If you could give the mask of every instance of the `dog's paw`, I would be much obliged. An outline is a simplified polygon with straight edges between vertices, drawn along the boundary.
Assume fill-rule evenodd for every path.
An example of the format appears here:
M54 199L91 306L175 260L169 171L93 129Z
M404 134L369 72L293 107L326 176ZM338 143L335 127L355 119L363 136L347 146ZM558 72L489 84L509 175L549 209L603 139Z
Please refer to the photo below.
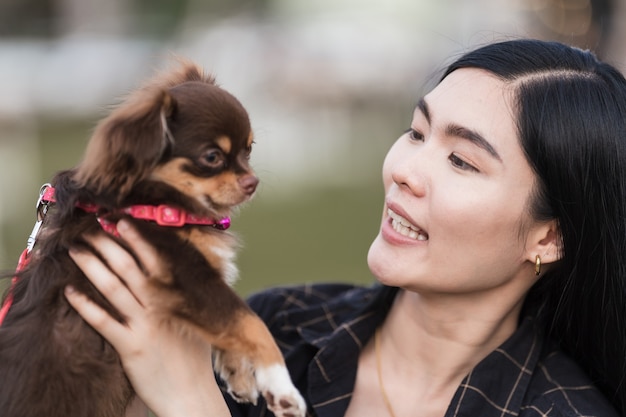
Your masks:
M214 358L213 360L214 368L226 385L227 392L238 402L249 403L256 405L259 394L254 376L254 370L252 364L244 357L227 352L221 351L216 349L214 352Z
M266 400L269 409L274 413L276 417L305 417L306 413L306 405L304 400L292 383L287 370L284 366L278 364L265 368L260 368L256 370L256 378L259 389Z

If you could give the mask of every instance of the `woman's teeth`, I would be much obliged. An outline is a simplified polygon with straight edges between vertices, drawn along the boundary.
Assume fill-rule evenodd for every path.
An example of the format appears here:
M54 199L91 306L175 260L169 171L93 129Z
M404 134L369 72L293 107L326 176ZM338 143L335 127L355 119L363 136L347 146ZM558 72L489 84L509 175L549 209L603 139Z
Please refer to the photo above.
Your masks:
M417 227L413 225L407 220L390 209L389 208L387 212L391 220L391 224L393 229L397 232L403 235L415 240L424 241L428 240L428 234Z

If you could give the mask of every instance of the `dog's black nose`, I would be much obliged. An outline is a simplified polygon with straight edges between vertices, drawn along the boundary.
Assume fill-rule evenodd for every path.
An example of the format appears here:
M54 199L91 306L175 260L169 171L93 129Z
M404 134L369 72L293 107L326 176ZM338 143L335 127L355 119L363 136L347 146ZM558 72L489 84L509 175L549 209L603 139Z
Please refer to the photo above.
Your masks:
M237 179L240 186L245 193L249 195L251 195L254 193L259 182L259 180L256 176L252 175L246 175Z

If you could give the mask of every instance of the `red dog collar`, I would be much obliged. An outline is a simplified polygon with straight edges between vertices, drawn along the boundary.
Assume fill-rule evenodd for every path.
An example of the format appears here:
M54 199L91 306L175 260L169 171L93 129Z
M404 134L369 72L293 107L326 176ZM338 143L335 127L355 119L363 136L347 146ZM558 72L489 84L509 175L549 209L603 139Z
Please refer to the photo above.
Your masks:
M127 214L134 218L139 219L156 222L159 226L177 227L181 227L185 225L201 225L212 226L221 230L229 229L231 221L229 216L219 219L197 216L186 211L178 208L166 205L133 205L104 215L105 216L97 216L98 220L106 231L117 235L116 229L111 230L112 223L105 218L108 214L119 213ZM41 201L46 204L55 202L54 191L54 187L49 187L43 192ZM77 203L77 207L89 213L98 213L100 207L94 204Z
M219 219L196 216L181 209L165 205L133 205L113 212L127 214L134 218L156 222L159 226L180 227L184 225L206 225L222 230L229 229L231 221L229 216ZM40 195L37 205L37 221L29 237L27 248L22 252L16 269L16 273L22 270L28 263L30 253L34 246L39 229L49 206L55 202L55 189L46 183L40 190ZM119 236L115 223L105 217L113 213L108 213L104 215L96 215L98 221L106 232ZM12 287L0 311L0 327L13 302L12 289L17 281L17 275L12 278ZM91 204L77 203L77 207L86 212L97 214L100 209L97 205Z
M127 214L134 218L144 220L153 221L162 226L179 227L186 225L209 225L222 230L229 229L231 221L229 217L218 219L196 216L181 209L166 205L134 205L121 209L116 212ZM38 205L48 205L56 202L55 197L55 189L51 186L44 186L41 195ZM89 213L97 213L101 207L94 204L77 203L77 207Z

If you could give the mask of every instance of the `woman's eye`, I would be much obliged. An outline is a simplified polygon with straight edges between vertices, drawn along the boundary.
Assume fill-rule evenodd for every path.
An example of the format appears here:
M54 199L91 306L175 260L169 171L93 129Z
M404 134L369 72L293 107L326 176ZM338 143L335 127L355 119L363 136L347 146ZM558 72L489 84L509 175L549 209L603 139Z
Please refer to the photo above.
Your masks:
M422 133L411 128L412 129L408 129L407 132L408 133L411 140L418 141L423 141L424 139L424 137Z
M478 172L478 169L463 160L453 153L451 154L450 154L448 158L453 166L459 169L469 171Z
M218 150L211 150L205 154L202 158L202 163L208 167L214 169L222 167L224 164L224 157L222 152Z

